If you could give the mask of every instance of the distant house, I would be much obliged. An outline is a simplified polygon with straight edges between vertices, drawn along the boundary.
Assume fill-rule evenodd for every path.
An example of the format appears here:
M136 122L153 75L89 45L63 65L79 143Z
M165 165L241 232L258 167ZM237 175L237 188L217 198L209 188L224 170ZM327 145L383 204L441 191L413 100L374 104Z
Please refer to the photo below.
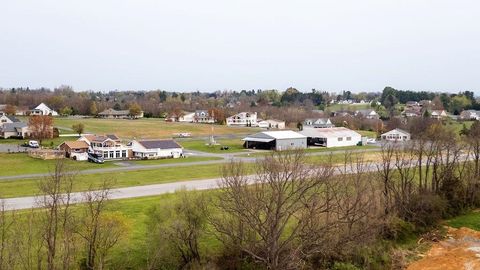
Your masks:
M286 130L284 131L267 131L261 132L254 134L248 136L243 139L245 148L259 149L270 150L275 150L279 151L291 149L305 149L307 146L307 140L306 136L294 131Z
M361 134L349 129L344 127L324 128L316 128L308 127L300 131L301 134L307 137L307 141L308 145L316 146L333 147L354 146L361 142Z
M132 147L128 145L122 144L120 139L116 135L108 134L104 136L90 135L84 135L79 138L78 141L85 141L89 146L89 151L91 151L98 155L102 155L105 160L126 159L132 156L131 149L132 151Z
M442 119L448 117L448 115L446 111L444 110L432 110L430 114L430 117L434 119Z
M387 141L407 141L411 139L411 137L410 133L404 130L396 128L396 129L391 130L381 135L381 139Z
M332 116L337 117L349 117L354 116L354 112L350 111L342 110L338 111L336 111L332 113Z
M331 128L336 126L331 122L332 121L328 118L318 118L314 119L307 119L303 122L303 126L318 128Z
M26 123L20 122L11 122L7 123L3 123L0 127L0 137L5 139L12 138L24 138L28 137L29 131L28 125Z
M194 116L194 122L199 123L214 123L216 122L214 116L209 114L208 110L196 110Z
M139 118L143 118L144 114L144 112L142 111L137 115L131 115L129 110L117 110L110 108L99 113L98 116L101 118L123 119L130 119L134 118L135 119Z
M402 116L409 118L412 117L418 117L422 115L422 108L418 106L414 106L416 107L406 107L402 113L401 112Z
M13 116L9 116L4 114L0 114L0 127L5 124L10 123L20 122L20 120L19 120Z
M263 128L281 129L285 129L285 121L277 120L273 119L269 119L267 120L258 120L257 125L258 123L258 127Z
M379 119L379 115L378 114L375 110L371 109L363 109L359 110L356 110L354 114L355 116L360 117L364 117L368 119Z
M54 116L58 116L58 113L54 110L48 107L46 104L42 103L35 107L34 109L30 110L30 115L41 115L48 116L46 115Z
M229 126L249 126L254 127L258 126L257 121L257 113L255 112L241 112L239 113L234 115L227 118L226 119L226 125Z
M190 123L194 122L195 114L196 113L190 112L184 112L180 114L170 113L165 119L165 121L170 122L186 122Z
M480 120L480 111L476 110L465 110L461 112L460 117L461 120Z
M134 157L144 159L172 158L178 158L183 156L183 148L178 143L173 140L135 140L131 142L133 154Z
M80 161L88 160L88 153L89 145L86 141L80 140L81 141L77 140L78 141L66 141L61 144L58 148L61 150L65 151L65 155L67 158L71 158L75 160Z
M407 101L406 103L406 107L413 107L420 106L420 104L416 101Z

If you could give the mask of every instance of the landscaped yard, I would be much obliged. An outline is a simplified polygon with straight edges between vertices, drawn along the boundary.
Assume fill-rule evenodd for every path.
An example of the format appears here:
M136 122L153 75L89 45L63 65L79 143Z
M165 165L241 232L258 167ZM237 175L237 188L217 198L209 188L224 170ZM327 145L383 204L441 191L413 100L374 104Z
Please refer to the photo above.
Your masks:
M255 128L229 127L222 125L216 125L191 123L165 122L164 119L154 118L146 118L133 120L125 119L110 119L88 118L84 119L62 118L55 118L55 126L62 128L69 128L76 123L84 123L86 133L93 133L101 135L106 134L115 134L122 138L126 139L159 138L171 138L177 133L191 133L192 136L207 136L212 134L212 126L214 135L233 134L248 134L259 130Z

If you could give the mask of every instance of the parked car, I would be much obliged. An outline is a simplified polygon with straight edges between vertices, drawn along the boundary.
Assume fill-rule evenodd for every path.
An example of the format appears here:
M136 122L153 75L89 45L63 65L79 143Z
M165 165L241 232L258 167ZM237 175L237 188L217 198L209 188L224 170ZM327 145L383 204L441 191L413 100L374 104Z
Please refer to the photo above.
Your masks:
M229 146L221 146L220 150L229 150Z
M88 162L96 163L101 164L105 163L104 162L103 156L99 155L95 153L88 153Z
M28 147L33 148L39 148L40 146L38 142L39 141L31 140L28 142Z

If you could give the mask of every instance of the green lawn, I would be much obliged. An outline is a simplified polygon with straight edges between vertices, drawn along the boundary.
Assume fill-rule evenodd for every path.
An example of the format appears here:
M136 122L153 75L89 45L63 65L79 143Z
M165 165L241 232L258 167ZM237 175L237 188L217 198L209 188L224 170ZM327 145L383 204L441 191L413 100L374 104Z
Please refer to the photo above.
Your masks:
M218 145L212 146L207 145L207 140L187 140L178 142L186 149L212 153L221 153L238 152L247 151L243 147L243 141L240 139L218 139L217 141ZM219 149L223 146L227 146L230 148L227 150L223 150Z
M479 231L480 231L480 212L476 211L472 211L472 212L459 216L447 221L447 225L455 228L466 227Z
M354 130L359 133L363 136L365 136L371 138L376 138L378 137L376 132L372 131L358 130Z
M335 111L348 110L353 111L363 109L367 109L371 108L371 107L370 103L367 103L363 104L336 104L328 105L325 110L328 110L333 112Z
M147 170L128 171L103 173L96 174L78 175L75 180L74 191L85 191L91 186L98 186L105 179L112 179L116 182L114 187L125 187L165 183L189 180L193 180L213 178L221 176L221 165L217 164L210 164L206 165L197 165L177 167L170 167ZM0 197L12 197L29 196L38 194L38 184L41 178L33 178L31 179L7 180L0 181Z
M474 121L465 121L461 122L450 120L452 121L447 121L446 126L449 127L453 128L457 134L460 134L460 132L463 128L464 123L466 127L466 128L470 128Z
M146 118L133 120L125 119L109 119L89 118L85 119L63 118L55 118L54 125L60 128L69 128L76 123L83 123L85 126L85 132L100 134L115 134L124 139L161 138L170 138L176 133L191 133L192 136L206 136L211 135L213 126L214 134L218 135L227 134L249 134L259 129L249 128L228 127L224 125L197 124L191 123L165 122L164 119L154 118Z
M43 140L41 144L44 147L50 148L54 148L56 147L65 141L73 140L77 140L79 138L77 137L57 137L59 138L47 139ZM5 144L20 145L24 143L29 141L29 139L0 139L0 144Z
M50 171L54 166L56 162L55 160L45 160L33 158L24 153L18 153L12 154L0 153L0 168L2 168L0 171L0 176L5 176L25 174L46 173ZM74 166L78 170L92 169L99 168L105 168L115 166L113 163L107 162L103 164L95 164L87 162L77 162L69 159L65 159L67 166Z

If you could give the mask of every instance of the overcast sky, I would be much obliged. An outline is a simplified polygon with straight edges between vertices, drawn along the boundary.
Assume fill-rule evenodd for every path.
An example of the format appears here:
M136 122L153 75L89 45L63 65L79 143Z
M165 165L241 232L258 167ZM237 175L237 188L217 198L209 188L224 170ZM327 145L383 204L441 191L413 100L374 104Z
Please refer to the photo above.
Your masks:
M325 90L381 91L387 84L398 89L458 91L473 90L480 95L480 2L457 0L375 0L296 0L183 0L176 1L148 0L0 0L0 87L54 87L65 83L79 90L101 90L158 89L182 91L206 91L232 89L285 89L291 85L306 92L313 88Z

